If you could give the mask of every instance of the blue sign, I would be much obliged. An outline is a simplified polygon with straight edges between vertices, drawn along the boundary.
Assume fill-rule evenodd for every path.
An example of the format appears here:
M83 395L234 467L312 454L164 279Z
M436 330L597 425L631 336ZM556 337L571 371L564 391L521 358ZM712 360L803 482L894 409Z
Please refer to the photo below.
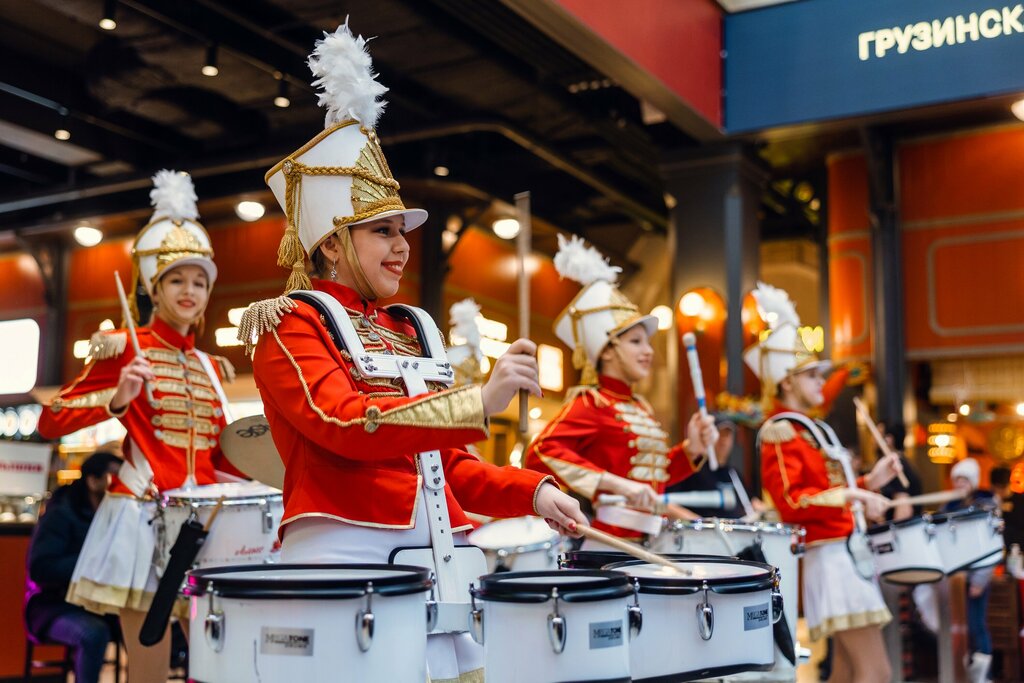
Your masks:
M742 132L783 125L873 113L1024 90L1024 5L1003 0L805 0L727 16L724 23L725 128L729 132Z

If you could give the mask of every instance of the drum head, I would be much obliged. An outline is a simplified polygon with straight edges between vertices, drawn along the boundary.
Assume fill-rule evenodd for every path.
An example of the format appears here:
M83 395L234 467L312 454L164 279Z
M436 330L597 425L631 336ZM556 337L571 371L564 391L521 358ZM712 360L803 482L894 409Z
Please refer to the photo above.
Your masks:
M246 475L258 481L279 489L283 489L285 468L271 435L268 421L264 415L256 415L234 421L224 429L220 441L223 454L233 466Z
M428 569L409 565L363 564L296 565L254 565L219 567L188 572L185 594L200 597L212 589L218 596L257 599L339 599L359 597L366 593L368 585L372 582L374 593L382 595L403 595L427 591L432 584Z
M769 564L716 557L711 559L673 561L678 573L664 566L636 560L609 565L607 569L624 573L640 581L641 593L691 593L702 589L705 584L716 593L739 593L772 588L777 570Z
M184 488L171 489L164 492L164 498L184 499L189 501L202 500L215 501L223 497L227 499L245 498L281 495L281 491L257 481L251 482L229 482Z
M525 551L542 547L546 544L554 543L559 537L558 533L551 529L542 518L531 516L493 521L470 533L468 537L469 542L478 547L489 550L521 548Z
M562 559L562 566L566 569L601 569L613 564L635 561L635 556L619 551L589 551L577 550L565 553ZM673 561L688 561L721 560L722 555L690 554L661 554L666 558Z
M559 599L569 602L590 602L629 596L633 591L627 575L617 572L594 570L562 570L558 571L506 572L485 575L480 578L480 588L473 591L478 599L502 602L529 603L541 603L552 599L553 589L557 589Z

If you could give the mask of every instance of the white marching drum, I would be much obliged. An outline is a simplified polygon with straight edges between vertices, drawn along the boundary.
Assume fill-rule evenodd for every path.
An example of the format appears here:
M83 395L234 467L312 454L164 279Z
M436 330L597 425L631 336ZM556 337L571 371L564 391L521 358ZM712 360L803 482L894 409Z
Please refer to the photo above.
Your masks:
M364 683L370 681L421 683L426 679L427 610L424 594L432 587L428 570L419 566L369 565L260 565L196 570L189 573L185 592L190 598L190 647L189 680L198 683L307 683Z
M641 618L634 591L626 575L618 572L579 570L546 572L504 572L481 577L480 587L471 589L473 607L470 620L472 637L484 646L487 683L554 683L566 681L599 681L605 683L628 683L630 679L630 637L640 631Z
M782 596L777 590L777 571L764 563L718 558L713 560L673 561L680 573L676 574L661 566L637 560L612 565L608 568L626 573L639 583L639 604L643 611L643 628L630 645L631 675L635 683L694 680L749 671L766 671L774 668L775 656L773 625L782 615Z
M163 519L163 528L158 535L158 563L161 568L166 565L170 550L183 524L193 515L204 525L222 497L225 501L193 565L198 568L273 562L277 556L279 547L277 533L283 514L282 492L258 482L238 482L213 484L165 491L160 502L160 513Z
M557 560L560 549L561 539L558 533L551 529L541 517L528 516L494 521L482 526L468 535L469 542L483 550L487 559L488 572L513 571L533 571L554 570L558 568Z
M963 510L933 515L933 519L936 529L936 540L945 571L948 575L962 570L992 566L1001 559L1003 550L1003 520L995 515L993 511L971 507Z
M884 579L892 583L909 585L939 581L944 577L944 565L936 538L937 529L930 516L926 515L899 521L872 526L867 532L870 547L878 574Z

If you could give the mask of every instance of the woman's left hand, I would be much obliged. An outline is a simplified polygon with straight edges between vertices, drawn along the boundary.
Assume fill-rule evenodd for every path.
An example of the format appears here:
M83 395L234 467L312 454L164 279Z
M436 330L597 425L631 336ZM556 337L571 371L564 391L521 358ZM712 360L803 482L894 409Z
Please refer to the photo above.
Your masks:
M687 439L684 446L687 452L694 456L707 453L708 449L713 447L719 439L719 434L713 417L709 415L703 417L698 413L694 413L690 418L687 428Z
M545 519L549 526L560 534L575 537L582 536L577 530L577 524L588 525L588 521L581 511L579 502L575 499L562 491L555 485L549 482L542 485L537 495L536 508L537 514Z
M902 463L897 452L890 451L890 453L877 461L872 469L865 478L865 482L870 490L875 491L879 490L887 484L902 471Z

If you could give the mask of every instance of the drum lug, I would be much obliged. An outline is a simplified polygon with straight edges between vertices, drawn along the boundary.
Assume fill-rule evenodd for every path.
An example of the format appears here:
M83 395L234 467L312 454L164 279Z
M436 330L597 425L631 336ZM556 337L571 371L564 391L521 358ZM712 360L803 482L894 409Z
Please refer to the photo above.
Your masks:
M356 620L355 624L357 644L361 652L366 653L371 648L374 631L374 615L372 611L372 595L374 591L372 582L368 582L365 595L366 600L364 609L360 610L356 615Z
M433 631L436 626L438 617L438 605L435 596L434 578L431 574L431 585L429 597L426 603L426 607L427 629L428 633Z
M783 596L781 592L781 571L776 569L771 596L773 614L772 623L775 624L779 622L783 616L784 612L784 603Z
M214 601L214 594L212 586L208 587L209 595L209 609L204 621L204 632L207 644L214 652L218 653L222 651L224 646L225 616L223 612L216 609Z
M270 502L266 499L261 499L259 503L261 521L262 525L262 530L264 534L269 534L273 532L273 515L270 506Z
M554 601L554 611L548 615L547 620L549 640L554 654L562 654L565 647L567 636L566 623L565 619L559 612L558 605L559 597L557 588L552 588L551 596Z
M510 559L510 552L506 549L502 548L497 550L496 555L495 572L504 572L511 571L512 566L512 562Z
M483 622L484 618L483 611L477 607L475 601L476 589L474 584L470 584L471 609L469 615L469 631L474 641L480 645L484 645L484 627Z
M643 623L643 617L641 608L639 605L638 597L640 588L638 579L634 578L633 593L634 600L633 604L627 608L630 641L638 637L641 632Z
M708 593L709 589L706 581L702 585L703 596L701 602L696 606L698 630L700 636L704 641L708 641L712 638L714 630L714 611L713 607L708 600Z
M1000 535L1004 533L1005 521L1003 518L999 517L994 514L990 513L989 520L992 536Z

